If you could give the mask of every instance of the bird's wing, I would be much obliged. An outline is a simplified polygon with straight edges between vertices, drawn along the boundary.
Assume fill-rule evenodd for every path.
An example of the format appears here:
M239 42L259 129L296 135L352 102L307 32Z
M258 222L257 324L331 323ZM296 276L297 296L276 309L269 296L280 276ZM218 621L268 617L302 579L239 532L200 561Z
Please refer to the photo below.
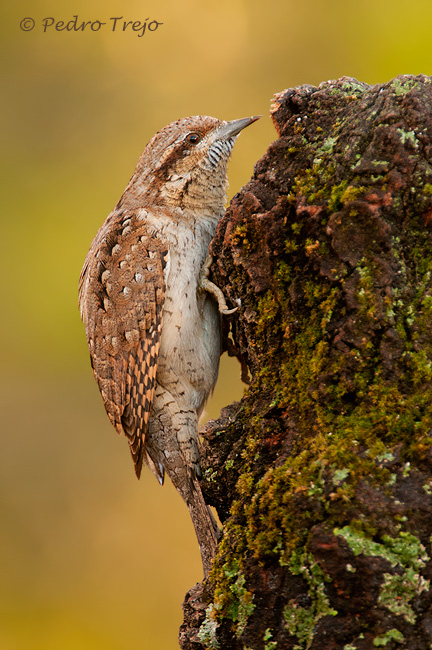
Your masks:
M108 416L119 433L125 433L128 439L136 474L140 476L145 450L145 440L156 381L156 375L160 342L163 306L165 297L164 271L168 258L168 248L155 237L150 237L144 223L133 213L125 211L111 214L96 236L88 253L80 278L79 299L81 316L85 324L93 371L98 384ZM147 456L150 467L162 483L164 470L155 466Z

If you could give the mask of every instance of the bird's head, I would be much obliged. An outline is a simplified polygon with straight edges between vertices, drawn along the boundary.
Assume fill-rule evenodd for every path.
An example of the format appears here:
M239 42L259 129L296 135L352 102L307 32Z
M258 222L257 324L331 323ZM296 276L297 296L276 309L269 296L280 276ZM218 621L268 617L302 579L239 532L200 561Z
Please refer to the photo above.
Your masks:
M192 211L203 210L214 212L223 212L227 186L227 164L236 139L240 131L257 120L258 116L245 118L226 122L207 116L195 116L181 119L166 126L151 139L140 158L134 174L127 189L127 193L133 199L154 205L170 206Z

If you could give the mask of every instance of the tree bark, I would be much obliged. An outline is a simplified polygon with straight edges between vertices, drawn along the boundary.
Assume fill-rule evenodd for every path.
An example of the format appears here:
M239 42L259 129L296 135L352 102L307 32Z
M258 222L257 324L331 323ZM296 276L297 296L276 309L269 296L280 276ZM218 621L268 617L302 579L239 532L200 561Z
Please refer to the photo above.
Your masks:
M232 338L253 379L243 400L224 409L219 419L205 426L203 491L207 502L216 507L224 529L209 580L189 591L184 604L185 619L179 637L182 650L216 649L227 650L366 650L376 648L422 650L432 647L431 531L432 527L432 84L428 76L400 76L386 84L369 86L350 78L287 90L276 95L270 112L279 137L256 165L253 179L234 197L211 245L214 260L212 278L232 303L240 297L241 306L231 319Z

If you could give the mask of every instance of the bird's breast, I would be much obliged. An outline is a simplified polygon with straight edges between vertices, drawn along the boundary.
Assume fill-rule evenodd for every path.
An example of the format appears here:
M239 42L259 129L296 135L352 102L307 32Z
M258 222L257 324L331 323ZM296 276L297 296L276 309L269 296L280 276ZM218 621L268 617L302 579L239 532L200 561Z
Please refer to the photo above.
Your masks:
M176 246L171 245L166 270L166 294L163 313L160 355L158 369L158 381L168 387L169 382L176 383L176 391L180 383L192 407L199 409L207 399L216 382L220 353L220 317L216 306L207 294L199 289L199 276L208 252L209 239L197 241L191 232L188 236L183 236Z

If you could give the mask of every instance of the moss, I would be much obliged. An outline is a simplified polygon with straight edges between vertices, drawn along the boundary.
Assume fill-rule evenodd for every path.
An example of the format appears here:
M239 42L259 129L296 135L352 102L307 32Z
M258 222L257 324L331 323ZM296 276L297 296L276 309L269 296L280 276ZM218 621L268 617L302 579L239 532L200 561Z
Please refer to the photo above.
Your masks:
M424 434L430 421L430 408L428 417L421 425L418 408L413 408L413 404L419 400L419 394L412 399L402 398L397 386L387 386L382 380L379 369L374 379L371 375L376 359L359 354L354 350L358 364L358 371L354 376L354 387L360 397L367 397L367 403L356 408L350 415L345 408L340 409L340 401L348 389L342 381L328 388L328 396L334 401L335 409L321 408L319 403L313 404L319 425L332 427L335 442L350 441L342 446L344 452L354 439L369 446L368 434L376 433L376 427L388 438L398 439L410 428L419 429ZM266 384L279 383L283 386L278 399L280 406L294 405L303 412L302 403L304 399L304 413L306 421L311 420L307 416L311 407L310 396L315 397L310 388L324 367L337 374L338 364L328 367L329 346L326 335L326 327L331 320L340 295L340 289L312 281L305 281L303 288L305 303L309 310L304 319L297 319L295 337L291 337L285 329L283 346L285 355L290 361L281 365L277 378L267 371ZM363 259L358 266L359 279L357 293L360 309L366 320L375 319L381 308L374 289L379 269L373 262ZM413 351L404 358L407 368L416 386L431 378L431 366L425 353ZM268 331L268 327L283 307L270 291L260 302L259 331ZM282 272L280 267L277 273L278 279L289 283L290 272L285 265ZM317 241L307 240L305 245L307 254L313 252ZM395 312L388 309L388 320L395 318ZM398 417L394 417L396 404L400 411ZM336 417L336 427L334 415L338 410L341 415ZM345 465L338 469L349 470L349 466ZM368 466L364 469L368 471L372 468ZM425 405L424 399L420 402Z
M316 422L314 436L307 449L298 450L282 467L268 471L258 482L246 470L239 482L240 495L249 503L243 513L246 517L246 542L258 558L277 551L283 562L296 545L304 541L299 532L307 530L311 520L319 521L317 510L312 514L306 509L301 515L295 514L296 497L300 494L321 498L325 490L324 470L333 488L338 487L337 498L345 499L351 496L358 481L365 479L387 485L391 478L389 470L380 466L383 453L391 454L391 443L403 439L408 431L417 430L424 437L430 423L430 416L424 420L419 417L418 394L411 399L402 398L398 387L385 385L378 370L374 378L375 359L358 355L358 371L354 376L354 390L366 400L357 405L341 406L341 400L350 389L340 380L326 388L328 398L323 401L311 388L325 368L337 376L340 369L338 363L328 366L329 343L325 332L340 298L340 288L308 279L303 286L304 300L307 311L304 316L297 319L295 337L285 327L282 345L284 357L291 361L272 369L267 367L257 374L256 394L276 384L282 386L272 404L282 408L295 407L300 414L300 427L304 426L303 434L307 433L313 412ZM363 258L357 268L360 277L357 293L365 319L373 319L379 309L373 290L378 269L374 263ZM276 335L279 326L273 328L279 314L285 308L278 292L269 291L259 302L258 332L266 336L271 332ZM430 368L420 353L410 365L418 384L429 376ZM255 431L250 437L254 442L245 455L251 460L255 459L262 433L261 422L258 416ZM275 275L278 285L289 285L292 273L290 265L284 262L278 266ZM314 252L316 241L306 240L306 252ZM362 447L369 449L368 456L360 458L357 450ZM343 185L338 188L342 197L348 186ZM323 507L329 506L322 497Z
M357 95L360 96L364 94L366 88L365 84L361 83L354 79L347 79L341 84L341 88L344 93L350 93L349 98L351 98L351 92L357 100Z
M231 565L226 564L224 567L224 584L220 583L215 591L214 607L212 613L220 610L225 614L223 615L234 623L236 637L241 636L247 624L248 620L255 608L253 601L253 594L245 588L245 577L240 570L238 562L234 560Z
M341 286L306 278L303 285L304 315L297 313L294 336L280 314L289 309L286 296L293 274L293 266L282 260L275 270L275 290L267 292L258 302L257 335L265 338L280 335L283 363L263 367L255 376L255 383L248 396L248 403L252 404L275 385L280 387L272 402L272 408L297 410L301 447L294 439L292 454L280 467L272 467L258 480L254 473L254 464L259 458L264 421L257 411L252 418L249 406L242 414L251 430L243 453L244 467L237 486L239 498L234 504L219 555L237 561L237 569L241 570L245 551L263 562L266 557L277 556L280 564L292 568L291 555L306 547L311 526L323 520L335 524L338 519L338 502L353 499L358 482L363 481L389 488L398 478L383 464L394 457L394 446L413 438L412 448L400 447L401 458L412 453L424 443L428 448L427 434L432 425L432 409L422 385L431 378L431 368L426 354L413 350L403 359L413 392L403 395L399 386L385 383L374 356L354 351L358 370L347 387L339 361L329 361L330 348L327 329L340 302ZM402 549L395 550L389 540L378 543L366 540L365 534L373 535L377 532L370 526L356 534L364 552L392 559L405 568L404 587L398 592L397 575L383 585L381 604L386 605L396 595L400 595L404 614L411 616L409 601L422 585L417 570L410 576L408 559L403 565ZM225 570L221 572L216 565L213 576L217 583L217 615L235 621L239 634L253 609L238 609L244 582L237 584L238 576L230 580ZM363 258L357 266L358 275L357 294L360 316L368 321L375 319L381 308L374 289L380 268L371 259ZM287 612L292 631L297 630L300 636L311 630L317 613L313 608L300 608L292 602ZM416 306L387 313L387 318L403 322L411 312L416 320L423 317ZM325 387L326 399L313 387L322 372L332 372L337 379ZM416 300L430 313L432 300L419 291ZM359 402L343 403L344 395L354 389L359 398ZM340 185L333 195L341 200L349 186ZM306 254L315 251L316 239L304 243ZM250 594L244 602L244 606L253 605ZM400 530L401 522L395 520L394 531ZM307 507L307 499L313 499L314 507ZM296 237L302 228L296 226L293 230ZM407 548L415 542L405 538ZM299 499L303 501L302 509L298 508ZM358 453L363 448L367 454Z
M348 186L348 181L344 180L339 184L332 187L331 190L330 199L328 203L328 209L329 213L333 213L339 210L343 205L342 201L342 197L346 191Z
M206 482L208 482L212 483L216 482L218 477L218 473L217 472L213 470L214 469L210 467L205 470L205 478Z
M416 195L393 185L385 152L376 152L376 160L366 160L363 154L370 141L356 145L341 136L343 126L336 124L330 130L312 129L312 136L301 121L293 130L307 139L288 195L288 208L282 218L285 236L268 291L248 297L248 306L256 315L251 347L269 354L255 355L259 360L237 424L249 433L244 437L237 490L210 580L216 585L214 616L231 620L238 637L254 614L254 599L243 578L251 564L265 571L269 567L281 567L306 580L309 599L308 607L292 598L284 610L288 628L304 648L311 643L318 618L335 614L324 592L325 578L309 550L312 529L322 524L345 539L354 553L386 559L392 568L383 575L378 604L411 623L414 615L412 600L430 586L420 573L428 559L421 541L408 532L408 519L401 514L395 488L408 480L417 460L425 458L431 446L432 412L432 346L428 334L432 317L432 257L430 235L417 217L430 206L432 183L419 182ZM361 257L338 258L332 235L325 230L331 214L342 211L342 227L349 228L363 217L360 201L364 200L377 218L377 240L388 225L384 244L371 239ZM375 491L393 505L382 522L382 511L368 510L358 499L361 489ZM276 464L268 454L268 441L277 434L278 418L287 425L286 444ZM234 244L253 251L253 228L243 225L234 230ZM397 133L403 144L416 147L416 131L401 128ZM396 80L391 84L397 97L414 88L412 81ZM380 645L398 641L397 632L391 630L376 638ZM345 170L337 167L341 146L346 148ZM390 211L401 211L403 227L391 221ZM349 90L354 94L363 93L363 86ZM428 482L424 482L423 492L432 491ZM372 190L375 199L367 201Z
M250 225L251 224L243 223L235 228L232 234L232 242L234 246L241 248L244 254L250 254L255 249L256 245L256 237L254 232Z
M297 637L300 643L293 647L297 650L310 647L313 637L314 618L312 612L308 609L297 605L296 601L291 601L285 609L284 614L286 625L291 635Z
M327 137L322 144L320 149L318 149L318 153L323 152L332 152L335 145L337 141L337 137Z
M257 305L258 317L258 333L268 332L268 327L273 325L280 308L277 299L272 291L269 289L259 301Z
M311 468L307 478L299 471L302 467L307 452L303 452L302 457L297 457L295 463L285 463L282 467L270 470L256 485L252 486L249 503L244 507L244 514L247 525L245 536L247 546L256 557L263 557L274 554L278 556L281 564L287 564L293 550L304 541L304 528L312 519L311 514L306 510L295 518L295 499L289 499L287 495L293 492L298 495L302 493L311 496L319 496L323 493L322 485L321 468L317 466Z
M321 149L318 156L314 155L312 166L307 168L297 175L294 180L291 191L288 195L288 199L291 203L295 203L301 196L306 197L309 204L328 199L329 195L329 189L326 182L334 175L334 167L332 162L328 159L331 153L328 149ZM314 148L314 154L318 152Z
M313 165L303 171L295 177L291 191L288 196L290 202L293 203L297 201L300 196L306 197L308 204L312 204L323 201L328 201L328 213L330 214L339 210L344 205L349 202L357 199L366 193L367 187L363 185L357 185L357 181L353 184L346 180L334 185L328 182L331 180L334 174L334 165L329 157L331 153L332 147L336 142L336 138L329 138L323 142L321 149L314 149Z

